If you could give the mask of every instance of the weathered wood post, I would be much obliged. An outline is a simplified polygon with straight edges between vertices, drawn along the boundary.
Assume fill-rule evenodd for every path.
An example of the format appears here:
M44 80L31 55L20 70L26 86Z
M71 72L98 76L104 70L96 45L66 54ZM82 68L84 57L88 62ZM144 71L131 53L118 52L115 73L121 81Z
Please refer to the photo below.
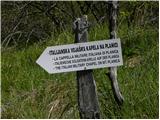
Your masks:
M100 118L99 107L98 100L96 92L96 86L95 81L92 74L92 70L85 70L83 71L77 71L77 78L78 96L78 103L80 115L80 118L89 119L96 119ZM75 43L87 42L88 40L88 31L87 31L89 26L86 15L85 14L82 18L78 18L74 21L73 26L73 27L75 34Z
M117 24L116 26L117 22L117 13L118 1L109 1L109 26L110 34L110 38L113 39L117 38L116 30L117 28ZM110 67L109 69L109 73L107 74L109 77L111 81L112 88L114 95L115 99L120 106L123 102L124 100L124 99L119 89L117 78L117 67Z

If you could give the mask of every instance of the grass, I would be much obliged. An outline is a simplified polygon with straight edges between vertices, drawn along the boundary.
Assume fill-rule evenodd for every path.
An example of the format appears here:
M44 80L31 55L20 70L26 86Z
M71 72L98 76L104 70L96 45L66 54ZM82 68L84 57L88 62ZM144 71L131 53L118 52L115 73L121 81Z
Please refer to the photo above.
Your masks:
M39 66L35 62L37 59L47 46L51 46L65 44L69 44L74 42L74 37L72 33L67 31L60 34L56 39L51 38L44 43L37 43L31 46L19 50L15 48L4 50L3 49L1 61L2 96L2 103L1 108L2 114L2 118L69 118L79 118L79 113L78 109L77 98L76 79L75 72L55 74L49 74ZM124 63L124 65L118 68L118 79L120 88L125 99L123 106L119 107L115 101L113 95L109 79L105 74L108 70L107 68L94 70L94 76L97 86L97 90L100 108L101 118L159 118L158 97L159 97L158 90L158 31L154 27L140 28L128 28L124 26L121 26L118 31L118 35L121 39ZM108 34L107 25L102 25L92 28L89 32L89 40L101 40L109 38Z

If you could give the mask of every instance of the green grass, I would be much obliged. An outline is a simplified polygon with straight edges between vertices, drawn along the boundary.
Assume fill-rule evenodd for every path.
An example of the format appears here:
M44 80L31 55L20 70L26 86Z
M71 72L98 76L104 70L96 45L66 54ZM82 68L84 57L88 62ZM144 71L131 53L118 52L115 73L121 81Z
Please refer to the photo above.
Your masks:
M68 31L60 34L56 39L51 38L44 43L37 43L27 48L21 49L19 50L15 48L8 49L2 51L1 62L2 98L2 103L1 108L2 114L2 118L71 118L79 118L79 113L78 109L77 98L76 79L75 72L55 74L49 74L38 65L36 63L37 59L47 46L51 46L65 44L69 44L74 42L74 37L72 33ZM97 85L97 89L100 108L101 118L159 118L158 97L159 97L158 90L158 31L154 27L140 28L128 28L124 26L120 26L118 33L118 36L121 38L123 54L124 65L118 68L118 80L120 88L125 99L123 106L119 107L115 101L113 95L110 82L108 78L105 74L108 70L107 68L94 70L94 77ZM108 34L107 25L93 27L89 32L89 40L101 40L109 38Z

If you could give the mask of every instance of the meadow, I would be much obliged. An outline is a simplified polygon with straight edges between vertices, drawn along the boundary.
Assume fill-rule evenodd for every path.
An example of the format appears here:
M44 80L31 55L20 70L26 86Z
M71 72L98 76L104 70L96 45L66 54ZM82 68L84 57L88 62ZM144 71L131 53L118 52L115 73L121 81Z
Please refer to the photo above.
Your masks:
M4 118L42 118L70 118L75 119L79 118L77 97L76 72L53 74L49 74L35 62L47 46L51 46L74 43L74 34L70 29L59 34L53 34L54 37L51 37L42 42L38 42L26 47L19 48L9 47L11 48L2 49L1 56L1 117ZM153 26L135 27L128 27L124 25L118 26L118 36L121 40L123 57L123 66L118 67L118 80L120 88L125 100L123 105L119 107L115 100L112 91L110 81L106 74L108 72L108 68L99 69L93 70L95 81L96 81L98 97L100 108L100 112L101 118L109 119L110 118L121 118L125 119L140 118L159 118L159 86L158 73L159 75L158 64L158 29ZM89 41L109 39L108 27L105 23L101 25L97 25L89 30Z

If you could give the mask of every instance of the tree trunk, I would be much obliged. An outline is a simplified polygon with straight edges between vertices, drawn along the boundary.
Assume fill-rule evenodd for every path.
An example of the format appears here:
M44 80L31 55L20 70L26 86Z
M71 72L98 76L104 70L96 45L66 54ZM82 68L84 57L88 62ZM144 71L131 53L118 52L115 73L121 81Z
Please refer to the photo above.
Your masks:
M116 30L117 28L117 24L116 26L117 20L117 13L118 1L113 1L109 2L109 26L110 34L110 38L113 39L117 38ZM120 106L122 104L124 100L123 96L122 96L120 91L119 88L117 78L117 67L111 67L109 68L109 72L108 74L109 78L111 81L112 88L114 95L115 99Z

